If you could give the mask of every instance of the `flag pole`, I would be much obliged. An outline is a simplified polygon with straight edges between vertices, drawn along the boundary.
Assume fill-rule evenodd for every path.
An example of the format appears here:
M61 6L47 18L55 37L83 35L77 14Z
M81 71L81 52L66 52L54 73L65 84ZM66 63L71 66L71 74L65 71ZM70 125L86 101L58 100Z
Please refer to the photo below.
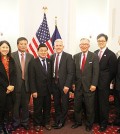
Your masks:
M55 26L57 26L57 16L55 16Z
M43 10L45 14L46 14L46 13L48 9L47 7L43 7Z

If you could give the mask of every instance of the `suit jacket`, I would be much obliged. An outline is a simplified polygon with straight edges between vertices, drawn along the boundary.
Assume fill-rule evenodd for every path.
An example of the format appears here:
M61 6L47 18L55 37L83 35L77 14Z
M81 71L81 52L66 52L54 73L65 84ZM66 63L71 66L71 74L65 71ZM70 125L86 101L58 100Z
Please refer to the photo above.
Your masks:
M22 73L21 64L19 58L18 51L15 52L14 53L13 51L12 56L15 62L16 67L17 77L16 81L17 83L16 82L17 89L16 87L16 92L21 92L22 80ZM28 74L28 70L29 62L34 58L31 54L27 53L26 52L25 66L25 76L24 74L25 78L25 82L26 92L29 92L29 87Z
M117 71L116 78L115 89L119 91L120 91L120 57L119 55L117 62L118 60L117 65Z
M15 63L12 57L10 57L9 62L9 79L8 79L6 71L3 64L1 60L1 56L0 59L0 94L2 92L6 92L7 91L7 87L10 85L13 85L15 90L16 76L16 72Z
M50 59L47 58L46 60L47 64L47 73L44 69L41 63L39 58L37 58L35 59L30 62L29 69L29 75L30 89L31 93L37 92L39 96L46 96L49 92L49 94L51 93L52 77L52 68Z
M115 54L110 50L107 48L103 54L102 58L100 60L99 64L100 68L99 71L100 69L99 73L98 88L102 90L106 89L110 89L110 85L111 81L115 78L117 69L117 58ZM99 50L97 50L94 52L98 55Z
M74 63L72 57L73 56L65 52L62 52L61 60L60 60L58 73L59 79L59 85L61 90L63 91L64 86L66 86L70 88L72 84L74 73ZM51 57L52 63L52 71L54 74L54 67L55 55L57 54L53 54Z
M82 52L75 55L73 57L75 64L75 79L74 81L76 86L76 90L80 90L82 85L83 85L85 91L87 92L91 91L89 90L91 85L97 86L98 82L99 70L99 60L97 55L89 51L88 52L87 56L86 61L83 72L81 71L80 66L81 60L81 56Z

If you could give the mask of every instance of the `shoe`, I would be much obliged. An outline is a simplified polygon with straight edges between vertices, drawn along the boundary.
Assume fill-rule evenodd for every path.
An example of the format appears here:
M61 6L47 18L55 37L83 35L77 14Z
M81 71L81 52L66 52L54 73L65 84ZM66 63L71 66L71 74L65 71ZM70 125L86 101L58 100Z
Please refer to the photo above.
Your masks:
M38 132L41 130L41 126L35 126L35 131Z
M100 126L99 131L99 132L103 132L106 131L107 127L108 126Z
M59 129L63 127L65 125L63 123L59 123L56 127L53 128L55 129Z
M112 125L115 126L120 126L120 119L118 122L117 120L113 122Z
M16 131L16 128L17 130L20 126L19 125L17 126L12 125L11 129L13 129L10 131Z
M22 125L21 123L21 125L25 130L29 130L30 129L29 125Z
M54 127L53 128L58 126L58 123L56 122L50 126Z
M45 126L46 130L51 130L51 125L47 124Z
M0 130L0 134L4 134L4 131L2 130Z
M79 128L77 127L82 126L82 123L79 123L78 122L74 123L71 127L72 129Z
M120 134L120 129L119 130L118 128L117 133Z
M86 131L89 132L92 130L92 126L86 126Z
M9 132L6 126L5 125L3 129L4 133L5 134L9 134ZM0 132L0 134L1 134L1 133Z

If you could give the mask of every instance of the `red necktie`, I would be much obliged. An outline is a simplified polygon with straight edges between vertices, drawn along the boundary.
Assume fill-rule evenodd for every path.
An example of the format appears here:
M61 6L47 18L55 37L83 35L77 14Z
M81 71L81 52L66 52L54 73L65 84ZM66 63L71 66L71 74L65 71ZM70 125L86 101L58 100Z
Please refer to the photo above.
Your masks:
M21 53L21 62L22 74L22 78L24 81L24 74L25 64L24 53Z
M81 68L82 72L84 69L84 67L86 60L85 54L83 54L83 56Z
M55 80L57 83L58 79L58 63L59 59L59 55L58 53L56 57L55 70Z

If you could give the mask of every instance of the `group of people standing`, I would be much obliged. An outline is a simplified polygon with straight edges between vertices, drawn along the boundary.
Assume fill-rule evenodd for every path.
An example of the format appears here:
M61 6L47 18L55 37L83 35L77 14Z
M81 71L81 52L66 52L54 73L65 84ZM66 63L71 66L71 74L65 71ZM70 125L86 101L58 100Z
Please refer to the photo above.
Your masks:
M37 49L38 56L39 57L35 58L30 54L26 52L28 42L26 38L22 37L18 38L17 43L18 51L11 53L11 49L10 44L6 41L1 41L0 44L0 134L5 133L9 134L5 125L6 119L7 121L10 113L12 113L12 118L11 131L14 130L14 131L21 126L28 130L30 129L29 124L29 110L28 107L31 94L33 98L33 111L34 109L33 118L34 128L37 133L41 130L41 126L44 126L47 130L51 130L51 128L58 129L64 127L67 116L68 109L69 103L69 92L72 90L74 93L74 113L75 121L71 128L74 129L82 125L83 120L82 122L83 102L85 106L85 113L86 119L85 128L88 132L92 130L93 124L95 121L99 123L100 126L99 131L104 132L107 128L108 122L109 108L109 104L110 84L113 79L118 86L116 86L119 90L120 81L119 66L116 55L110 50L106 46L108 38L106 34L98 34L97 39L98 45L100 49L94 52L95 53L89 51L90 44L90 40L86 38L82 38L79 45L81 52L73 56L63 51L64 47L63 41L60 39L55 40L54 45L54 49L55 53L50 58L47 58L48 50L47 46L41 43ZM53 97L55 112L55 120L54 124L50 125L51 99L51 95ZM120 99L120 91L117 98L119 103ZM117 106L120 107L120 105Z

